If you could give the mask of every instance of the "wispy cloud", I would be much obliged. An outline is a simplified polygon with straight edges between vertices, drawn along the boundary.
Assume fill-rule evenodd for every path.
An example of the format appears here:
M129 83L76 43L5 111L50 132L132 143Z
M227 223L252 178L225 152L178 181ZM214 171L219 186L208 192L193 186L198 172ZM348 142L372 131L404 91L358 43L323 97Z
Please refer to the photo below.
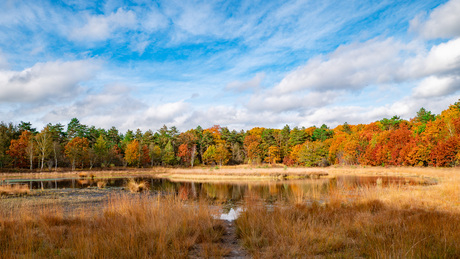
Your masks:
M233 81L227 84L225 88L225 90L240 92L243 92L249 90L254 90L259 88L261 84L265 77L265 73L258 73L251 79L250 80L241 82L242 81Z
M71 39L84 42L91 41L101 41L106 40L112 36L112 34L117 32L118 30L131 29L135 27L137 23L136 18L136 14L131 10L126 11L121 8L120 7L117 11L108 15L92 15L88 16L86 24L79 28L75 28L69 36Z
M219 124L246 129L252 126L280 127L286 124L307 126L311 125L366 122L391 115L412 116L421 106L437 111L456 98L459 91L460 49L459 0L405 1L381 1L377 3L353 1L267 1L257 2L174 1L64 1L60 2L3 1L0 6L0 114L4 119L17 120L29 119L34 123L65 122L76 116L83 122L101 127L155 129L164 124L175 125L184 130L201 125L205 127Z

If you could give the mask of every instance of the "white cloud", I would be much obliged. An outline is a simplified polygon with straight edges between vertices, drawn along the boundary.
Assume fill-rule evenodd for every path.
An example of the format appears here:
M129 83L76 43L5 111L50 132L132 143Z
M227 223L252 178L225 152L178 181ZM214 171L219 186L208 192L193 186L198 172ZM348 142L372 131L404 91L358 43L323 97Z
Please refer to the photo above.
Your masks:
M441 43L432 47L428 53L420 53L417 57L408 60L403 68L409 72L412 77L424 76L428 76L434 74L459 73L460 67L460 38L457 38L444 43Z
M91 79L94 75L95 70L99 68L98 62L91 60L82 60L78 61L71 61L65 62L59 61L43 63L38 63L33 66L22 71L16 71L6 70L0 71L0 102L32 102L48 100L49 101L54 101L61 98L74 97L80 88L79 83Z
M219 34L219 28L218 24L221 24L221 22L210 4L206 3L193 3L187 4L183 3L178 6L172 8L178 8L182 11L178 14L175 14L172 18L173 23L179 28L184 31L192 35L204 35L209 33L214 34Z
M265 78L265 73L257 73L253 78L247 81L241 82L243 81L234 81L229 83L225 88L225 90L240 92L242 92L253 89L258 89Z
M133 28L137 26L136 15L133 11L130 10L126 11L121 8L119 8L116 12L109 15L99 15L89 16L85 25L79 28L74 29L70 37L71 39L79 41L102 41L107 39L111 37L113 33L120 29L129 29Z
M253 94L250 99L246 105L248 109L255 111L267 111L280 112L294 110L304 110L307 108L312 108L324 106L333 102L336 97L341 93L337 91L316 92L302 93L290 94L276 93L275 91L271 91L265 93Z
M460 74L460 37L434 46L427 50L425 46L416 41L404 44L390 38L383 40L373 39L366 42L341 46L327 57L319 56L312 58L304 65L287 74L280 82L272 88L261 92L257 92L252 95L248 104L249 108L259 110L285 111L306 108L321 107L331 104L339 94L344 95L358 92L367 88L389 84L407 84L415 86L416 82L422 81L421 85L413 90L414 97L437 96L450 95L458 90L458 78Z
M314 110L308 115L299 117L298 125L305 126L317 125L325 124L332 128L345 122L352 124L365 124L385 118L390 118L395 115L399 116L404 119L409 119L415 117L418 110L422 107L435 113L439 113L457 100L459 96L452 95L448 96L438 96L440 97L430 96L427 98L415 98L411 96L402 98L396 102L378 106L358 106L350 105L327 107L322 107Z
M460 36L460 0L452 0L442 5L432 11L428 18L425 19L422 14L418 16L410 22L410 30L419 33L423 37L427 39L446 38L451 38Z
M166 123L173 121L175 117L179 117L190 110L188 109L190 108L188 104L182 101L177 101L179 102L167 103L155 106L151 106L145 113L146 118L145 119L153 121L160 121Z
M312 89L318 91L323 91L344 89L349 90L359 90L372 84L392 82L399 79L398 68L401 62L399 57L401 52L407 47L391 38L381 41L375 39L362 43L356 43L340 47L332 53L326 58L319 56L309 60L305 66L302 66L291 72L274 88L274 92L279 93L288 93L298 91L305 89Z
M413 92L414 97L420 97L425 98L441 96L449 95L454 93L460 90L460 77L444 77L440 78L435 76L430 76L421 81L419 85L415 88Z
M142 20L141 22L144 29L148 32L153 32L167 27L168 25L168 20L166 16L156 9L151 9Z

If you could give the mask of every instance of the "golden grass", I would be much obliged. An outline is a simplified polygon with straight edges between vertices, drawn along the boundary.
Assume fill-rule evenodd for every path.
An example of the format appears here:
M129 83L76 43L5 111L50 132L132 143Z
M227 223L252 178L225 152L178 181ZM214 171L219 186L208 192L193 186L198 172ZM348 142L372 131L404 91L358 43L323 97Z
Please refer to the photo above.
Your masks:
M107 185L107 180L100 180L98 181L97 182L97 187L101 189L105 188Z
M436 185L425 186L391 185L386 187L378 186L347 186L346 184L330 185L327 196L299 191L292 198L290 204L269 209L250 199L246 202L244 212L237 220L237 230L244 246L254 258L307 257L360 257L383 258L460 258L460 170L456 168L384 168L376 167L368 168L341 167L337 168L328 168L329 177L344 175L383 175L413 177L423 180L429 178L437 181Z
M460 258L460 213L432 211L421 209L400 209L389 206L378 200L370 200L366 202L358 202L349 204L331 203L325 206L319 206L316 202L311 206L302 205L283 207L275 207L273 211L263 206L247 205L244 211L237 220L237 234L241 238L243 245L254 258L300 258L320 256L325 257L337 257L354 258L358 257L381 258Z
M129 171L133 174L157 175L162 172L191 178L205 176L217 179L224 175L246 178L282 173L293 174L306 174L325 171L331 178L341 175L362 175L414 177L421 180L437 180L437 185L423 186L394 185L388 186L366 186L360 187L341 185L330 185L327 195L318 188L306 190L301 189L295 190L289 204L277 204L273 207L260 206L259 201L246 200L244 211L237 221L238 234L241 242L253 257L259 258L298 257L351 257L418 258L433 257L460 258L460 168L372 167L286 168L252 168L239 166L211 170L207 168L183 169L172 169L158 168L153 170ZM211 218L207 205L199 205L206 216L195 218L200 214L195 207L191 208L176 200L161 199L153 202L150 198L137 198L133 199L114 197L101 216L79 215L69 217L60 216L59 208L54 213L42 212L37 215L23 210L19 217L5 216L0 220L0 258L19 257L115 257L118 252L123 257L172 257L202 256L221 256L227 252L215 243L223 228ZM56 217L60 220L58 226L41 224ZM20 230L24 224L24 230L19 231L17 236L13 235L13 225ZM120 225L120 233L109 236ZM151 221L158 221L158 228L153 228ZM169 232L164 234L155 234L154 230ZM53 235L65 237L59 242ZM179 214L190 220L181 221ZM112 172L116 175L128 172ZM7 237L12 239L3 245ZM58 234L49 234L60 229ZM78 252L79 245L84 252ZM202 222L193 224L193 220Z
M186 258L190 256L211 257L219 257L225 255L226 251L220 246L219 241L223 232L223 228L220 222L214 219L208 207L201 204L190 204L186 206L175 197L157 198L146 196L121 196L111 196L102 213L88 213L84 211L76 215L65 216L61 207L53 206L36 209L25 207L15 211L14 213L2 211L0 215L0 258L152 258Z
M131 178L127 183L126 188L132 192L134 193L141 192L149 190L149 186L148 182L144 181L140 181L138 182Z
M30 193L30 189L28 185L25 185L15 184L13 185L4 185L0 186L0 196L7 195L23 195L28 194Z

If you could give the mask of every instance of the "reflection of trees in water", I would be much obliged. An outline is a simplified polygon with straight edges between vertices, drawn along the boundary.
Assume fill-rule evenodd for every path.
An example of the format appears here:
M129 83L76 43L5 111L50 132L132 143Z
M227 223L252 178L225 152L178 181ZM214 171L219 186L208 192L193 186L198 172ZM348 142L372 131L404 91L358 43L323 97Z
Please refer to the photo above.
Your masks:
M334 178L313 180L307 179L303 180L275 181L265 183L261 182L229 183L173 182L167 179L161 179L146 177L135 177L135 181L148 181L153 192L168 193L175 193L181 200L202 198L215 200L219 202L232 202L244 200L246 196L252 195L270 202L279 201L290 201L293 199L322 199L326 195L332 191L353 189L358 186L375 185L376 179L381 178L384 186L391 184L410 184L413 182L403 178L393 177L367 177L339 176ZM121 187L125 185L128 178L74 178L70 179L54 179L32 180L24 180L24 182L17 182L28 184L34 189L45 188L79 188L96 187L102 180L105 187Z

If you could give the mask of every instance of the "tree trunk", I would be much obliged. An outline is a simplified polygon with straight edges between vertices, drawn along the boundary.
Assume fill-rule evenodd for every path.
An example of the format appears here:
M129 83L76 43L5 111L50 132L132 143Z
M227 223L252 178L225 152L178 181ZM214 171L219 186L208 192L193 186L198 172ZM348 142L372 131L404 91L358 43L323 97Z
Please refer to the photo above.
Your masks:
M193 168L195 158L196 150L196 145L193 145L192 149L191 158L191 162L190 160L191 164L191 168Z
M55 171L57 171L58 162L57 159L56 147L55 144L53 149L54 151L55 168Z
M44 166L45 151L43 148L41 151L41 167L40 171L42 171Z

